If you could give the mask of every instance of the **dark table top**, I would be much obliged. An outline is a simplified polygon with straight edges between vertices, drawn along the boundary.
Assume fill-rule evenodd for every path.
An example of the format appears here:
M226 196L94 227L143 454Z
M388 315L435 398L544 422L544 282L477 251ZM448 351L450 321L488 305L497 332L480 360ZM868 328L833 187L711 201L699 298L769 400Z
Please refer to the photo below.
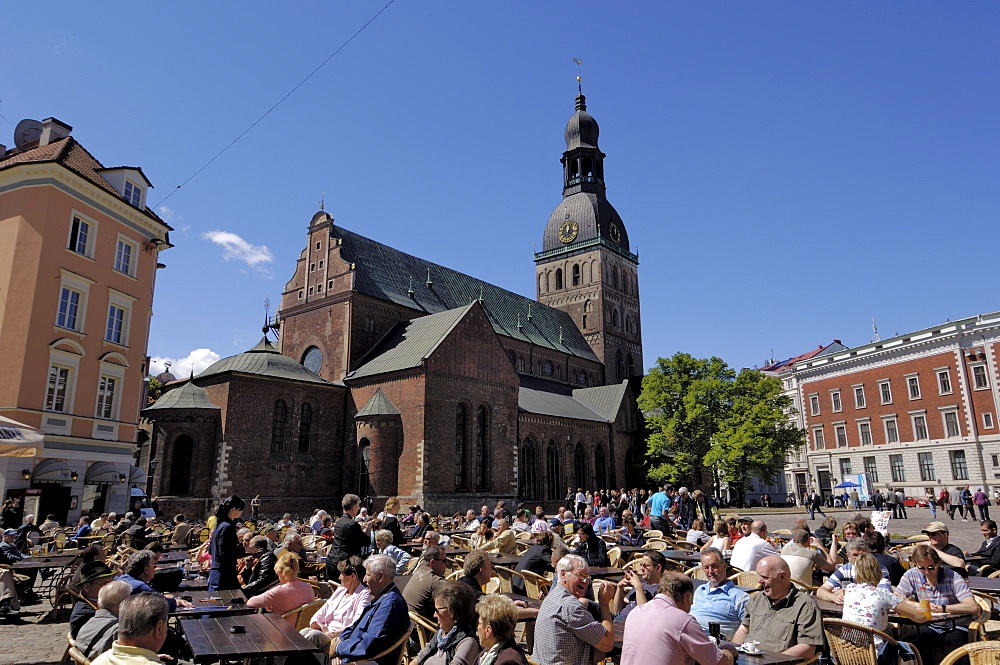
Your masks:
M802 661L800 657L790 656L776 652L762 651L758 654L752 655L748 655L741 652L737 652L737 665L777 665L798 663ZM622 646L625 626L625 622L614 622L615 644L615 650L620 652ZM736 646L734 643L724 642L723 645Z
M643 553L653 551L652 548L638 546L624 545L615 545L612 547L618 547L623 555L638 553ZM609 546L609 548L613 546Z
M536 609L540 608L543 600L529 598L521 595L508 592L505 592L500 594L516 601L523 601L529 608Z
M664 550L662 552L663 556L669 559L691 563L700 563L700 553L684 550Z
M928 542L923 539L892 538L890 538L888 542L893 546L913 544L923 542Z
M11 565L11 568L18 570L25 570L47 568L56 568L66 566L70 564L77 558L78 552L71 554L48 554L36 557L27 557Z
M245 657L290 655L302 652L317 651L315 647L299 634L289 622L273 614L249 614L249 615L202 618L181 621L180 625L188 641L196 662L212 662L224 659ZM245 633L235 634L230 632L230 628L236 625L245 626Z
M157 565L161 566L179 563L180 562L188 561L190 558L187 552L164 552L157 562Z
M206 590L208 584L207 577L202 576L196 578L183 580L178 587L178 593L181 593L186 590Z
M446 536L459 535L476 533L474 529L453 529L451 530L442 530L437 532L440 534Z
M606 578L624 577L624 573L623 569L615 567L604 567L590 566L589 571L590 577L595 579Z
M822 613L833 617L840 618L843 613L843 605L816 598L816 603ZM939 613L932 617L931 623L950 622L963 615ZM911 625L917 625L913 620L902 616L893 612L888 616L891 623Z
M966 580L971 590L989 593L1000 593L1000 578L994 578L974 576L971 576Z
M490 554L489 557L491 561L494 565L507 566L515 565L520 561L520 557L515 555L494 554Z
M192 603L192 608L178 608L173 615L183 618L187 615L218 614L249 613L258 611L246 607L246 603L234 603L234 599L247 599L240 590L222 590L210 593L206 590L199 590L181 589L174 595Z

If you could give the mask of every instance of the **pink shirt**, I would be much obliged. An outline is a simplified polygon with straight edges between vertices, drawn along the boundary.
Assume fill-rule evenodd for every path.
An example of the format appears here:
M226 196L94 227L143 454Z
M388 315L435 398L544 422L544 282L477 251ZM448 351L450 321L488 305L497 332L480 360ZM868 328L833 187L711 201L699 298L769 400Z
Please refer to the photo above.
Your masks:
M247 608L264 608L276 614L282 614L312 602L316 599L312 587L304 581L296 579L290 582L278 585L269 589L261 594L250 598L247 602ZM290 617L290 622L294 625L295 619Z
M356 589L355 593L348 595L346 587L341 586L316 613L311 621L319 624L324 632L332 634L338 634L346 627L352 625L371 602L370 590L365 586L361 585Z
M692 665L696 662L702 665L718 665L724 655L702 630L696 619L676 606L672 598L664 594L657 594L652 600L631 610L626 620L623 641L621 665Z

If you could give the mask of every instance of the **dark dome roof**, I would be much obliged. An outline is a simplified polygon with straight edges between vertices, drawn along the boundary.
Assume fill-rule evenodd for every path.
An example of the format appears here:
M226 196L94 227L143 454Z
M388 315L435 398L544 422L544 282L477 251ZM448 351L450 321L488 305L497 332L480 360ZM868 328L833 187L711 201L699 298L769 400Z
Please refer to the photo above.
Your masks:
M567 123L564 134L568 151L581 147L598 149L599 126L596 120L586 110L585 95L579 94L576 100L576 112L572 115Z
M626 229L619 214L607 199L596 194L584 192L580 192L564 198L549 218L543 237L543 251L566 247L597 238L599 229L600 236L627 252L630 248ZM574 220L579 226L577 237L572 243L564 244L559 238L559 229L568 218ZM616 242L611 233L612 222L620 233Z
M306 368L298 362L282 354L264 337L255 347L246 352L217 361L196 376L200 379L228 372L234 372L275 377L315 383L327 383L326 381Z

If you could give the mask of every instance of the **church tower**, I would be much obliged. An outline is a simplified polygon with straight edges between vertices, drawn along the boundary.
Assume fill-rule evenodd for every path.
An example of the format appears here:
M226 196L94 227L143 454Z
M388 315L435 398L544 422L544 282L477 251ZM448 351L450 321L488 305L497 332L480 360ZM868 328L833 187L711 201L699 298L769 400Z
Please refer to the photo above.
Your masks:
M566 150L561 160L563 167L563 199L549 218L544 232L542 251L535 254L538 301L569 313L582 332L595 353L605 364L604 384L617 383L626 378L643 374L637 265L638 256L630 251L627 231L618 213L605 196L604 155L598 145L599 128L597 121L587 112L586 99L581 90L576 97L576 110L567 123L565 131Z

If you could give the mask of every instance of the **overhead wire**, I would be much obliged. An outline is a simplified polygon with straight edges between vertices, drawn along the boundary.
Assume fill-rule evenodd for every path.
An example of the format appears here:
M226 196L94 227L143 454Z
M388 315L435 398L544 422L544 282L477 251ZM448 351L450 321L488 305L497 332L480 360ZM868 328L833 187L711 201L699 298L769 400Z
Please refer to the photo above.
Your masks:
M346 47L396 1L390 0L383 7L302 80L227 145L155 205L154 209L159 207L184 186L196 177L232 147L269 115L290 96L294 93Z

